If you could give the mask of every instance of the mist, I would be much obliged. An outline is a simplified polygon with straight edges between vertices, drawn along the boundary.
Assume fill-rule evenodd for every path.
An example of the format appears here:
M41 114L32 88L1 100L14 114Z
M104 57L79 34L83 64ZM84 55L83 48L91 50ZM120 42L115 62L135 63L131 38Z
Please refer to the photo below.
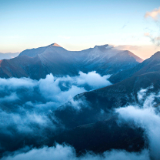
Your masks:
M143 128L145 131L145 133L149 141L149 151L151 158L153 158L155 160L159 160L160 156L159 148L160 148L160 125L160 117L159 108L160 110L159 104L157 107L156 104L157 104L156 101L157 97L158 99L160 98L160 94L151 93L148 95L146 95L148 88L146 89L141 89L138 94L138 97L140 101L144 98L143 104L141 105L131 105L124 107L123 107L116 109L116 111L119 115L119 118L123 120L128 123L132 123L132 122L137 126Z
M3 78L0 78L0 131L0 153L11 150L13 151L26 146L41 146L48 143L49 139L59 132L58 131L65 128L64 124L53 114L61 105L70 100L75 104L74 107L75 110L80 111L79 103L85 103L81 101L74 101L73 98L75 95L101 87L103 87L111 84L108 80L109 76L101 76L95 72L90 72L87 74L80 71L79 76L69 77L71 76L59 77L55 77L51 74L47 75L45 79L35 80L28 78L11 78L7 79Z
M121 160L119 159L126 160L149 160L148 150L144 150L140 153L131 153L124 151L117 150L107 151L101 154L95 154L91 152L87 152L87 153L79 157L76 156L76 153L74 148L70 146L56 144L56 146L50 147L45 147L38 149L35 148L27 152L23 153L20 151L16 152L10 156L4 157L0 160L29 160L27 159L42 160L46 159L49 160L54 160L52 159L61 160L63 159L68 160Z
M0 114L1 119L0 124L1 131L0 136L0 148L2 160L37 159L63 159L84 160L93 159L97 160L101 159L108 160L116 160L120 159L129 160L135 159L142 160L159 160L160 155L159 150L160 145L159 141L160 137L159 135L160 131L160 116L159 111L160 107L156 105L159 101L160 93L155 93L149 92L154 86L142 89L137 94L137 98L138 102L124 107L120 106L112 112L119 115L118 116L117 124L123 125L124 123L133 124L137 127L143 129L149 145L149 148L145 148L138 152L130 152L123 150L118 150L114 149L98 154L88 151L87 151L79 156L76 153L76 148L67 144L55 144L54 137L62 131L67 129L65 123L55 114L57 110L62 109L65 107L64 103L68 101L74 110L68 110L77 117L81 114L85 113L86 109L80 107L86 107L88 114L91 110L89 103L84 99L73 99L75 95L101 87L103 87L112 84L107 80L110 76L101 76L95 72L85 73L80 72L78 76L72 77L68 76L59 78L52 75L47 75L45 79L41 79L38 81L27 78L15 79L17 78L4 79L0 79L1 84L0 85L1 94L0 103L1 103ZM97 116L107 116L104 111ZM10 144L5 142L10 141Z

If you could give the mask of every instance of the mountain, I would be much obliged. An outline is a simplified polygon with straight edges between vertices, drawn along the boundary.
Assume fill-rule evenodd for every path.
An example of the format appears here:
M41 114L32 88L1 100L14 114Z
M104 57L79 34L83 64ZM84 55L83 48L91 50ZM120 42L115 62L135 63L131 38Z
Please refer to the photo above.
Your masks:
M157 52L152 56L148 59L134 67L118 73L117 74L113 74L110 78L110 80L112 83L116 83L124 80L125 79L126 79L130 77L137 76L145 74L153 73L158 74L160 73L160 51L158 52Z
M6 60L2 60L0 63L0 77L6 77L4 78L15 77L29 77L34 79L38 79L43 78L48 74L52 73L55 76L63 76L68 75L72 76L77 75L80 71L85 72L95 71L102 75L109 74L114 74L124 70L129 69L134 67L142 61L139 57L128 51L124 51L118 50L112 46L108 45L98 46L84 50L80 51L69 51L65 49L59 45L55 43L51 44L51 45L34 49L27 49L22 52L16 57L12 59Z
M56 111L55 112L56 118L57 116L66 127L71 129L75 127L88 124L95 123L98 121L104 121L108 118L112 118L113 116L114 110L117 108L126 106L130 104L139 104L143 103L138 100L138 92L143 88L148 88L147 93L147 94L152 93L156 93L159 91L160 87L160 70L159 66L160 58L160 52L158 52L150 58L133 68L119 73L112 76L123 74L121 73L132 73L129 78L127 78L121 81L109 86L88 92L81 93L74 97L74 102L78 102L76 103L73 103L73 99L62 106ZM76 104L78 103L82 111L78 112L74 109L74 105ZM80 102L84 102L83 103L79 103ZM154 87L149 87L152 86Z
M140 89L149 87L149 86L153 85L153 88L148 89L148 93L152 92L155 93L160 90L160 72L159 74L153 73L149 73L147 74L146 74L129 78L121 82L102 88L88 92L81 93L74 97L74 104L72 100L66 103L57 110L56 109L55 114L67 128L73 128L77 126L92 123L94 123L98 121L103 121L107 119L105 118L112 116L112 113L116 108L123 107L129 104L138 104L142 102L139 102L137 94ZM81 110L82 111L78 112L73 108L75 108L75 104L80 106ZM84 103L79 103L82 102Z
M138 152L140 151L147 146L146 142L145 141L144 131L140 128L136 127L134 127L130 124L126 124L120 125L117 123L117 119L116 117L112 117L112 118L107 119L104 121L99 121L95 123L93 123L82 125L70 130L67 130L59 134L54 137L54 140L59 143L62 144L66 143L69 144L75 148L78 155L80 155L84 153L86 153L86 151L91 151L99 154L104 152L107 150L117 149L120 150L125 150L131 152ZM55 141L51 140L49 145L51 145Z
M10 59L18 56L20 54L18 53L0 53L0 60L5 59Z
M148 142L145 134L143 129L139 127L137 129L131 122L127 124L123 124L117 120L117 116L114 112L116 108L124 107L132 104L141 105L144 101L138 100L138 93L142 88L148 88L145 95L149 95L151 93L158 93L160 88L160 75L159 68L160 56L159 51L149 59L138 65L134 68L139 68L136 75L132 76L112 85L102 88L88 92L81 93L74 97L73 100L69 101L57 109L54 114L57 118L68 130L66 133L66 131L61 133L56 140L57 142L61 143L65 142L75 147L78 153L80 152L84 152L83 147L95 152L103 152L104 150L119 149L124 149L128 151L139 151L147 147ZM159 99L155 99L155 101L159 104ZM76 108L77 105L80 109L78 112ZM83 138L83 142L79 141ZM120 142L122 138L124 141ZM157 105L154 106L157 107Z
M38 55L43 53L44 52L52 52L52 53L56 52L61 53L59 52L63 53L67 51L68 50L66 50L60 46L56 43L54 43L50 45L45 47L41 47L34 49L28 49L23 51L18 55L21 56L25 55L30 57L34 57Z
M84 149L93 151L98 153L102 152L106 150L119 149L124 149L128 151L138 151L142 150L147 147L148 142L145 137L146 136L143 129L139 127L135 127L133 123L124 124L118 121L117 116L114 112L116 108L124 107L133 104L139 104L144 103L138 100L138 91L143 88L153 85L153 87L148 88L147 94L152 93L156 93L160 88L160 74L153 73L149 73L138 76L135 76L127 79L115 84L102 88L88 92L81 93L74 97L74 99L66 103L57 109L54 113L58 121L62 123L67 130L56 136L56 142L61 143L66 143L71 145L75 148L78 153L85 152ZM76 109L77 105L81 109L79 110Z
M148 89L148 93L153 92L151 93L156 93L159 91L160 87L160 52L157 52L150 58L139 64L135 67L118 73L112 76L115 77L121 75L123 75L122 76L124 80L120 79L122 80L120 82L114 81L113 80L114 84L106 87L87 92L82 93L74 97L74 101L80 102L82 101L86 103L82 104L81 105L82 110L79 114L71 113L73 112L67 109L70 108L74 108L74 104L70 101L65 104L61 107L65 109L61 109L56 112L57 116L58 117L70 128L74 127L78 125L82 125L86 123L93 123L100 120L105 120L102 115L101 112L102 110L105 118L106 117L116 108L122 107L132 103L134 104L138 104L140 103L137 97L138 92L143 88L147 88L151 86L154 86ZM74 124L75 122L74 126L73 123L69 122L69 117L74 117ZM83 121L80 122L76 119L81 119L82 117L83 115ZM90 107L85 107L88 105ZM124 77L125 74L125 79ZM90 117L89 119L87 118Z

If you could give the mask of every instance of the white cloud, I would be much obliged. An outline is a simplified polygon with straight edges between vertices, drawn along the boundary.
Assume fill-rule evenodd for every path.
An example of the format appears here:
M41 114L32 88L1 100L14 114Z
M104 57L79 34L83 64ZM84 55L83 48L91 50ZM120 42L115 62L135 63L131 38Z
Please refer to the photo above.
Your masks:
M89 72L88 74L81 72L79 72L80 76L78 77L76 77L77 84L82 85L86 84L85 83L94 88L95 89L106 86L110 85L112 84L108 81L106 80L109 79L110 75L107 75L103 76L103 77L98 74L94 71L95 72Z
M25 112L27 113L21 112L19 109L17 113L9 113L2 110L0 110L0 115L1 119L0 123L1 133L9 134L13 134L12 130L10 130L7 128L13 127L20 133L31 133L33 136L34 132L37 132L38 130L39 134L40 134L42 130L46 127L50 126L51 129L55 129L55 127L51 121L50 120L45 113L41 115L36 112L31 113L29 110ZM34 125L40 126L39 127L39 129L32 127L30 127Z
M39 89L40 93L47 101L52 102L53 102L58 105L62 104L70 99L76 95L83 92L94 89L107 86L112 84L107 80L110 76L109 75L101 76L98 73L94 72L90 72L86 74L86 73L81 72L80 71L79 76L72 77L68 76L64 77L55 77L51 74L47 75L45 79L40 79L39 81L30 79L31 78L11 78L7 79L3 78L0 78L0 90L3 91L7 90L8 92L11 91L11 92L10 96L6 95L5 96L0 98L0 101L4 101L5 99L12 100L17 99L18 95L16 94L17 90L17 89L21 89L24 88L32 94L34 93L34 89L37 88ZM86 88L86 84L90 88L88 89ZM61 89L64 88L64 90Z
M36 85L36 81L29 78L11 78L7 79L3 78L0 78L0 90L3 90L7 88L8 89L15 89L23 87L30 88L34 87Z
M0 98L0 102L6 102L4 101L10 102L15 101L19 99L16 93L15 92L11 93L11 94Z
M40 91L41 94L48 99L61 104L67 101L74 96L79 93L81 93L87 91L83 88L85 87L77 87L75 83L74 76L73 78L69 77L54 78L52 74L48 75L47 76L45 79L41 79L38 83L38 84ZM59 83L64 81L64 84L63 84L65 87L65 82L70 82L72 86L66 91L62 91L60 87L59 88Z
M113 150L109 152L109 150L107 153L107 151L100 155L101 154L87 153L85 155L78 157L76 155L74 148L66 145L60 145L58 144L54 147L45 147L38 149L33 149L25 153L17 152L14 155L6 157L4 157L0 160L27 160L31 159L36 160L149 160L149 156L147 151L145 150L140 153L129 153L131 152Z
M155 20L158 20L158 16L160 15L160 8L157 9L157 8L153 10L149 12L148 11L145 15L145 18L151 17L152 18Z
M73 106L78 112L81 108L83 102L83 105L85 101L76 101L72 99L75 95L86 91L85 84L89 85L90 89L94 89L99 86L105 86L111 83L107 80L107 76L101 76L95 72L91 72L87 74L83 74L82 71L79 76L71 77L68 76L64 77L55 77L50 74L44 79L40 79L39 81L28 78L10 78L8 79L0 78L0 126L1 134L7 135L11 135L15 137L19 134L23 133L24 134L32 135L32 137L38 133L39 136L43 135L47 128L55 132L56 127L55 123L58 124L58 127L61 127L59 122L54 115L54 111L60 106L66 102L71 99L71 103L74 104ZM76 82L80 80L79 84ZM2 104L5 102L5 105ZM15 100L19 100L18 102Z
M48 98L48 99L58 103L61 102L61 104L68 101L70 99L74 96L80 93L87 91L87 90L85 87L86 85L89 86L90 90L95 89L107 86L112 84L108 81L108 77L109 79L110 75L101 76L97 73L95 71L87 73L79 72L79 76L71 77L68 76L64 77L57 78L52 75L53 74L47 75L45 79L41 79L38 83L39 88L41 93L43 96ZM68 90L62 91L60 87L59 88L59 83L61 83L62 81L62 87L66 87L66 83L67 83L71 84L68 86L70 86Z
M145 95L146 95L147 89L142 89L137 93L137 97L139 101L142 101Z
M116 109L116 112L119 113L119 117L129 123L132 121L138 126L143 128L144 129L149 140L150 153L151 157L155 160L159 160L160 158L160 154L159 150L160 146L160 119L159 108L154 107L156 103L155 102L155 98L159 97L159 93L158 95L156 95L152 93L152 94L149 95L144 102L143 106L129 106Z

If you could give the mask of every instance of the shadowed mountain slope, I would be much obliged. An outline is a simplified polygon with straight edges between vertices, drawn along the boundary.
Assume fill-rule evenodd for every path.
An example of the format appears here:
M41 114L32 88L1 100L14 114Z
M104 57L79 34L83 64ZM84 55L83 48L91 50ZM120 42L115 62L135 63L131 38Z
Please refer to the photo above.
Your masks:
M61 119L62 123L69 128L72 128L77 126L86 124L90 123L94 123L98 121L102 121L104 120L117 108L125 106L129 104L137 104L141 103L139 102L137 97L137 93L140 89L149 87L149 86L153 85L153 88L148 89L148 92L158 92L160 88L160 74L152 73L142 75L133 77L125 80L116 84L99 89L88 92L82 93L74 97L74 101L78 103L73 103L73 101L70 101L65 104L61 107L55 113L55 115ZM78 113L76 109L75 109L78 104L81 109Z
M133 68L120 72L116 74L114 74L110 77L110 81L113 83L116 83L121 81L127 78L134 76L142 75L144 74L156 72L157 74L160 73L160 52L156 52L155 54L148 59L144 61L140 64L139 64Z
M107 150L116 149L126 150L130 152L138 152L142 150L143 148L147 147L147 143L146 143L144 135L144 131L141 128L135 127L131 124L126 124L120 125L117 123L117 119L114 115L113 117L104 121L100 121L95 123L88 124L79 126L73 129L65 131L59 134L55 137L56 142L61 143L63 144L64 142L71 145L72 147L73 145L76 150L77 154L81 155L87 151L92 151L95 153L101 153Z
M148 86L147 94L151 93L155 93L159 91L160 87L160 74L154 73L148 73L141 75L132 77L125 80L121 82L103 88L88 92L83 93L76 96L70 101L65 104L57 109L54 114L57 118L68 130L57 136L56 142L62 143L65 142L74 146L78 153L84 152L83 146L88 149L98 153L106 150L117 149L124 149L128 151L138 151L142 150L147 147L148 141L145 137L144 130L140 128L135 127L132 123L125 124L119 123L119 122L114 111L117 108L123 107L132 104L139 104L144 103L138 100L138 91L143 88L147 88ZM157 99L157 103L160 104L159 99ZM77 105L81 109L77 110ZM80 140L83 139L83 141Z

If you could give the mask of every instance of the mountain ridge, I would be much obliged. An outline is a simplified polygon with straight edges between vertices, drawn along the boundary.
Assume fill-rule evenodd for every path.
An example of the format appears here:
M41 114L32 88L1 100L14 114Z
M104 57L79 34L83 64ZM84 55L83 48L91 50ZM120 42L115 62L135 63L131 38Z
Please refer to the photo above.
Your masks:
M159 72L160 70L160 51L157 52L149 58L144 61L136 66L130 69L128 69L124 71L114 74L110 77L110 81L113 83L116 83L124 80L125 79L129 78L133 76L137 76L145 73L154 72Z
M131 68L139 64L141 59L129 51L125 51L119 50L109 45L96 46L93 48L86 49L81 51L69 51L54 42L53 44L46 46L32 49L28 49L21 52L18 56L13 59L6 60L2 60L0 70L0 77L4 78L15 77L29 77L35 79L45 78L46 75L51 73L55 76L67 76L65 75L73 76L78 75L79 71L87 73L92 71L96 71L98 73L102 75L110 74L114 74L119 72L123 70ZM41 75L39 68L41 68ZM28 63L24 62L27 61Z

